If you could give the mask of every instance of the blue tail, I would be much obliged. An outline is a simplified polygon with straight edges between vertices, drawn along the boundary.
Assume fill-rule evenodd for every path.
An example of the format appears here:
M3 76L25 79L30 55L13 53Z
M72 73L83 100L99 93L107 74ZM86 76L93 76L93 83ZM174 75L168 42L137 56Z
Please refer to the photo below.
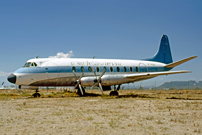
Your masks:
M165 35L164 34L161 38L160 47L159 45L159 50L157 52L152 58L146 59L144 60L153 61L159 62L163 63L168 64L173 62L170 48L168 37Z

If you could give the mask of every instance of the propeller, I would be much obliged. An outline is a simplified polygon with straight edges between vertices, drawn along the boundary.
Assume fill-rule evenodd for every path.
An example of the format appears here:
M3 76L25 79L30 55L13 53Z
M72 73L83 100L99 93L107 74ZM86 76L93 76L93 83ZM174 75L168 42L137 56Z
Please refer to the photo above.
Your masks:
M104 95L103 90L101 83L101 78L105 73L106 72L104 68L104 70L101 75L97 77L96 73L95 72L94 68L92 68L93 72L96 77L96 79L94 79L94 83L91 88L91 91L95 86L97 82L98 84L98 85L102 93L102 95L103 93Z
M81 79L84 75L83 71L84 73L84 69L82 69L82 74L79 79L74 82L75 84L74 91L79 85L79 88L81 92L82 96L84 94L81 86ZM73 73L75 77L76 79L77 77L75 71L73 69Z

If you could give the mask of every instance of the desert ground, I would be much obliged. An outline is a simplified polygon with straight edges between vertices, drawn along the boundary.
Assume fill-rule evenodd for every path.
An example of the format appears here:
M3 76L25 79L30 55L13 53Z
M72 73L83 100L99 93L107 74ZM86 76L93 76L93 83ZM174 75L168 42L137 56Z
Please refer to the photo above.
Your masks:
M149 134L160 135L164 134L167 135L189 135L202 134L202 90L120 90L119 96L108 96L109 92L105 91L103 96L99 90L86 90L86 96L80 97L74 92L51 90L47 91L42 89L40 98L33 98L32 95L34 91L28 90L0 90L0 134L4 135L33 135L40 135L45 134L52 135L59 134L72 135L79 134L83 135L90 134L110 134L125 135L130 134L151 135Z

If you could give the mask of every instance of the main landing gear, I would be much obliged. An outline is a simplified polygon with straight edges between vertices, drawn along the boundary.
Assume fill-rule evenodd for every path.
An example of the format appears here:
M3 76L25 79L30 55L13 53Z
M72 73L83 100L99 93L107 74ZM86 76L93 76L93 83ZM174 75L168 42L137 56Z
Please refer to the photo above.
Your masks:
M117 90L114 84L114 91L111 91L109 95L112 96L118 96L119 95L118 91L120 88L120 84L117 88Z
M37 92L39 92L37 88L34 94L33 93L34 98L39 98L40 97L40 93Z
M120 94L115 90L113 91L111 91L109 95L112 96L118 96Z

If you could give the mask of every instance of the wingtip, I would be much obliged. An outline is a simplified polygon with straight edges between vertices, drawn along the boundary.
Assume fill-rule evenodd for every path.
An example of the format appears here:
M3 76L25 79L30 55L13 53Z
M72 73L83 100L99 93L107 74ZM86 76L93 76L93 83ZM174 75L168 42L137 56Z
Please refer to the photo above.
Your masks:
M180 72L184 73L192 73L192 71L188 71L184 70Z

